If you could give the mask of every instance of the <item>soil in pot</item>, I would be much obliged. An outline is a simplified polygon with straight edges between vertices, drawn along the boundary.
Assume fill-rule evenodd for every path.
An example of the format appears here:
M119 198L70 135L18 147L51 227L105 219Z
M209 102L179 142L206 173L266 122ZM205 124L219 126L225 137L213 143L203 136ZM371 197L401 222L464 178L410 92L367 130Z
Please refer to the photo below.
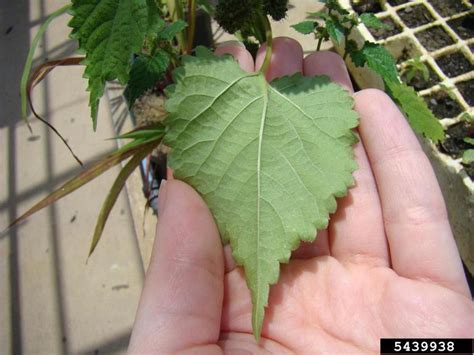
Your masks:
M402 32L402 28L390 17L386 17L380 20L391 27L390 29L376 29L370 28L369 30L376 40L381 40L395 35Z
M461 38L466 40L474 37L474 14L469 14L453 20L448 21L448 24L460 37Z
M415 34L415 35L422 45L429 51L434 51L449 45L454 44L454 41L444 29L440 26L435 26L422 31Z
M429 2L442 17L448 17L459 13L465 11L469 10L468 9L462 0L429 0Z
M429 64L425 62L424 64L427 66L429 72L429 76L427 80L425 80L420 72L417 72L411 80L407 83L407 72L403 73L401 77L402 81L413 87L417 91L425 90L437 84L440 80L440 79Z
M442 56L436 59L437 64L439 65L441 69L448 77L452 78L468 72L474 70L474 66L470 62L461 52L456 52L446 55Z
M401 19L407 26L411 28L415 28L428 23L434 21L434 19L428 10L425 6L420 4L421 5L408 6L402 9L397 12Z
M456 85L461 94L469 106L474 106L474 79L471 79L466 81L458 83Z
M397 52L396 54L392 53L392 54L395 58L397 64L400 64L415 57L419 56L417 52L415 52L414 47L415 47L413 42L405 40L406 41L404 41L402 37L401 42L406 42L405 43L403 48L402 51L398 54ZM386 46L390 53L390 48L387 47L389 46ZM386 44L389 45L389 43Z
M445 91L439 90L429 95L424 97L427 104L430 109L438 119L449 118L454 118L462 112L462 108L460 104L454 99L449 96Z
M381 5L380 0L352 0L351 3L352 7L356 13L360 14L368 12L373 13L377 13L383 11L383 9Z
M397 6L408 2L410 0L388 0L388 3L392 6Z
M446 131L446 137L445 141L439 144L440 151L444 153L449 155L455 159L461 158L463 153L467 149L472 149L472 146L464 141L465 138L474 138L474 124L465 121L461 121L449 127ZM467 174L473 179L474 177L474 163L469 164L463 164Z

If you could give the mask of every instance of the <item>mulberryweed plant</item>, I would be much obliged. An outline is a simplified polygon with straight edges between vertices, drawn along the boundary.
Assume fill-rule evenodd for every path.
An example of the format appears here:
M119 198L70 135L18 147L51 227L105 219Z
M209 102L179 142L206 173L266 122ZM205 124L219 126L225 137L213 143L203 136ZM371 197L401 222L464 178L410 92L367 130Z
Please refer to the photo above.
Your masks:
M269 65L272 52L272 32L269 18L284 20L288 7L288 0L220 0L215 7L203 0L73 0L70 4L56 11L41 28L32 45L22 80L23 113L26 120L28 100L34 115L46 123L34 110L29 99L32 88L57 65L84 65L90 99L92 126L95 131L99 103L108 81L116 80L127 86L124 95L130 106L150 88L159 86L166 97L166 112L161 123L140 127L117 138L129 140L123 147L93 164L27 211L16 223L81 187L110 168L128 159L113 184L99 214L90 249L90 255L99 242L106 220L127 178L145 157L162 143L171 148L168 161L175 177L193 186L205 200L214 216L224 244L230 243L235 261L244 269L253 304L252 322L255 338L259 340L270 287L278 281L280 263L288 263L292 251L303 241L314 241L316 232L327 227L330 214L336 211L336 198L344 196L354 182L352 175L356 168L351 146L358 140L353 132L359 122L350 93L324 76L307 77L297 74L267 82L264 75ZM361 23L374 27L384 26L373 14L364 14L358 17L341 8L336 1L325 0L325 11L310 14L310 20L292 26L299 32L315 34L317 51L323 40L331 39L345 45L346 53L358 67L366 65L383 77L387 90L405 113L413 128L434 141L443 140L443 130L414 90L400 82L394 60L384 48L374 43L365 43L361 46L350 39L351 30ZM207 10L227 32L233 33L252 49L266 43L265 60L259 72L244 72L231 56L216 57L209 48L193 47L197 7ZM46 63L29 75L34 51L48 24L56 17L67 12L70 16L71 37L77 40L83 57L72 57Z

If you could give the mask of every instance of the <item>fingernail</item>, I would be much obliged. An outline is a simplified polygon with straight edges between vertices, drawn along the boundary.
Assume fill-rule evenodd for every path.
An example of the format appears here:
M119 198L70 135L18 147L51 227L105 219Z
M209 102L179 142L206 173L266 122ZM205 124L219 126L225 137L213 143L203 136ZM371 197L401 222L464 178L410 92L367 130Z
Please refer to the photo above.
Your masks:
M166 186L167 180L163 179L164 180L161 180L160 186L158 192L158 213L163 213L166 205L166 190L167 192Z

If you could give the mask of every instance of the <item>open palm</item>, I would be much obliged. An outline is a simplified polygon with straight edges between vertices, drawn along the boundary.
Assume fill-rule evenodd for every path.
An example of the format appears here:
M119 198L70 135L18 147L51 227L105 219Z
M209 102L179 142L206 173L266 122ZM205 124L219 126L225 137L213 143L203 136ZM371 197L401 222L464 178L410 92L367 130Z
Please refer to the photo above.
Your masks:
M252 335L250 295L241 269L235 267L228 247L222 248L216 227L209 211L199 195L187 185L178 181L170 181L160 192L159 206L161 219L157 229L157 237L140 304L129 350L130 353L164 353L187 352L208 354L215 353L256 353L268 351L275 353L331 353L378 352L380 337L473 337L474 310L439 188L429 163L404 118L386 95L376 90L365 90L354 95L356 108L361 118L359 133L361 140L355 148L359 169L355 174L356 185L345 198L339 201L337 213L331 218L329 228L319 232L315 243L303 245L293 253L291 264L282 266L279 284L272 287L260 344L256 343ZM332 53L317 53L304 58L298 42L284 38L275 39L272 61L267 75L268 79L300 71L307 75L325 74L351 91L352 87L342 59ZM218 53L232 53L245 70L254 70L254 64L249 54L240 46L230 45L218 49ZM260 54L257 58L257 68L262 60Z

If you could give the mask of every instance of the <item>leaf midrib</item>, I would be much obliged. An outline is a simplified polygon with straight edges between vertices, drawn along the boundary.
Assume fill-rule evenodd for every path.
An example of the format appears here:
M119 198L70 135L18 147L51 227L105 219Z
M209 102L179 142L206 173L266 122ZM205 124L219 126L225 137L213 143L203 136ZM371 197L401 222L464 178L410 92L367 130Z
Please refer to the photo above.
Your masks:
M257 261L256 266L257 284L256 299L254 305L254 311L253 318L257 319L257 313L261 306L260 303L260 274L259 269L260 261L260 257L259 253L260 249L260 211L261 209L260 202L262 198L261 195L261 161L263 142L263 135L265 126L266 116L268 105L268 85L265 79L262 74L260 82L262 88L263 94L263 104L260 127L259 134L258 148L257 153L257 232L256 245Z

